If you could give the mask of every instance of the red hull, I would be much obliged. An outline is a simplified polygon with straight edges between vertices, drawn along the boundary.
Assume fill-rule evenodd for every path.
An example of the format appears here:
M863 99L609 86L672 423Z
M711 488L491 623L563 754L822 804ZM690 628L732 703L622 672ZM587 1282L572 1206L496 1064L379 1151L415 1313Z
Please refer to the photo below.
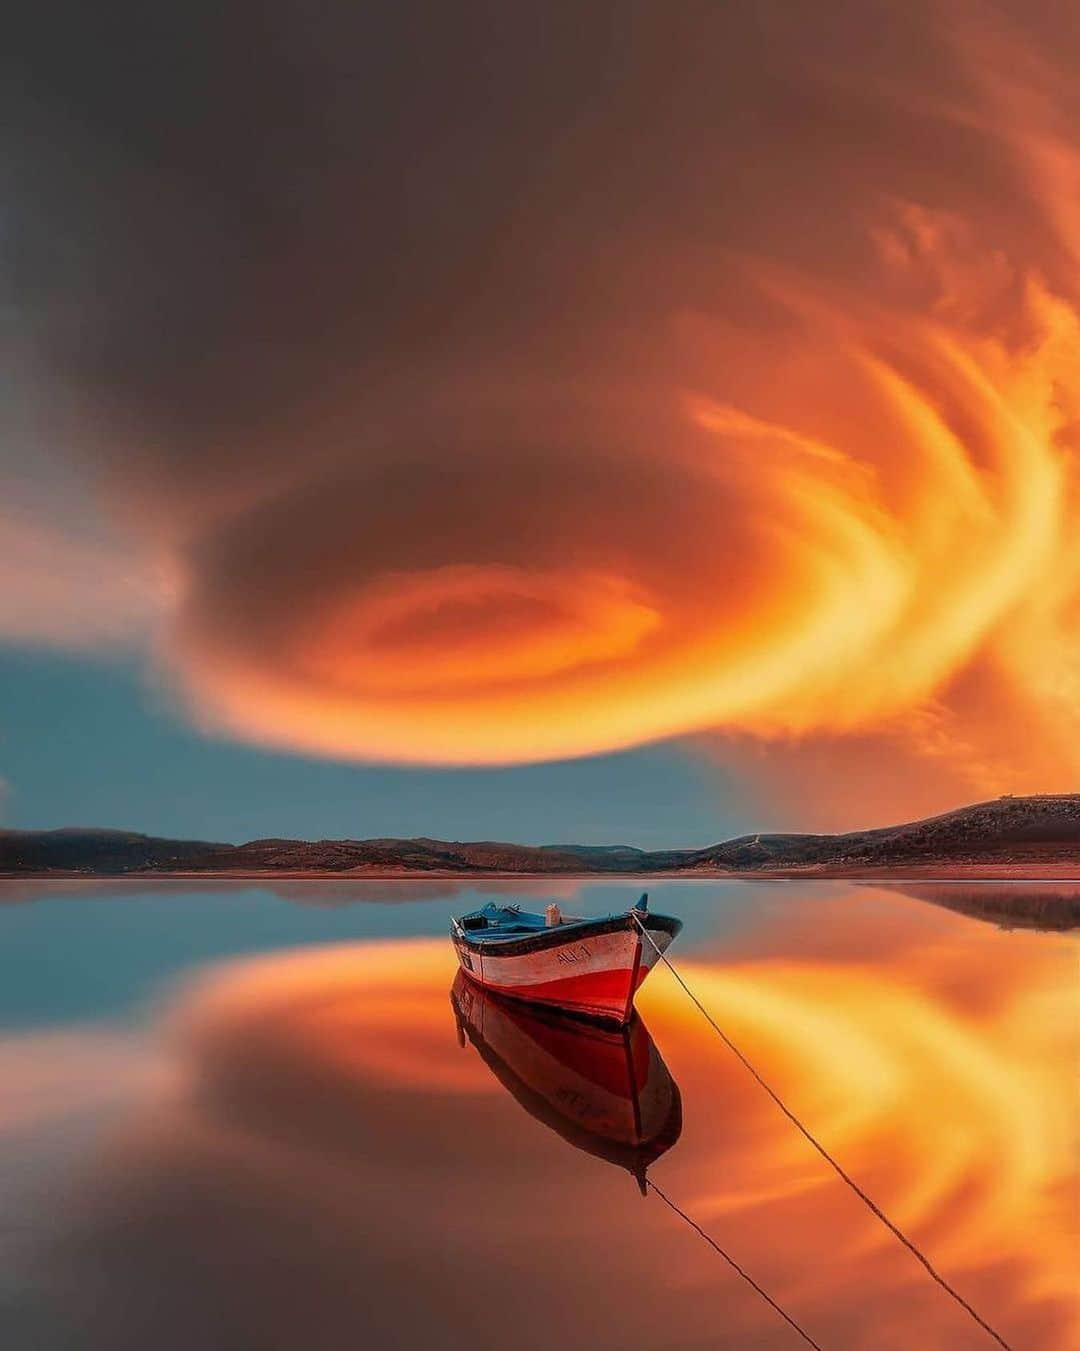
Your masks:
M657 960L680 927L678 921L659 916L646 918L647 938L628 915L569 926L519 940L487 941L470 939L467 934L455 934L454 941L463 973L483 988L505 996L625 1025L632 1014L634 995Z

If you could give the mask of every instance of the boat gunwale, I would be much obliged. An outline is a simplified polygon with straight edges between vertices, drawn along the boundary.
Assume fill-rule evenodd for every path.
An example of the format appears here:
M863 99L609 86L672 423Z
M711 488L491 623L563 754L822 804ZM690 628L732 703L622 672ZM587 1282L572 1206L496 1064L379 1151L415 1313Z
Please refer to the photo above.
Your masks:
M532 934L473 938L470 931L456 929L452 936L456 944L485 957L518 956L548 949L554 949L573 942L637 928L630 911L619 914L574 922L542 929ZM682 929L682 921L672 916L649 913L641 917L646 928L667 932L673 940Z

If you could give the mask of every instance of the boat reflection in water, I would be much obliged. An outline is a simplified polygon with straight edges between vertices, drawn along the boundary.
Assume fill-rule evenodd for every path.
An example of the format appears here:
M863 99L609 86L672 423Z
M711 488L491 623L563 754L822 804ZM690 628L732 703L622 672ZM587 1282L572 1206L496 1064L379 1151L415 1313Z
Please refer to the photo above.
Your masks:
M635 1012L629 1023L618 1029L585 1022L559 1012L501 998L478 987L459 972L450 992L462 1047L470 1041L489 1068L525 1110L575 1147L629 1170L645 1195L647 1167L676 1143L683 1129L680 1093L641 1017Z

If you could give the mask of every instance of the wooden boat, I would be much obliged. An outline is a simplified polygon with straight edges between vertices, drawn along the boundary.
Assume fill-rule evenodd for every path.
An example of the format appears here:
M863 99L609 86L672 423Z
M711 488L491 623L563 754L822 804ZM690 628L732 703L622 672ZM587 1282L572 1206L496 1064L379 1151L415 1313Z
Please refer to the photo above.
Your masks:
M489 905L451 921L452 937L462 972L476 983L496 993L623 1025L629 1022L637 989L683 926L678 919L649 913L646 893L632 910L599 918L564 917L557 905L549 905L543 915L524 912L517 906Z
M628 1025L617 1029L570 1017L556 1010L533 1007L488 993L459 972L450 995L463 1047L468 1039L496 1077L526 1111L576 1148L631 1171L644 1194L647 1167L677 1142L682 1128L681 1096L643 1021L635 1011Z

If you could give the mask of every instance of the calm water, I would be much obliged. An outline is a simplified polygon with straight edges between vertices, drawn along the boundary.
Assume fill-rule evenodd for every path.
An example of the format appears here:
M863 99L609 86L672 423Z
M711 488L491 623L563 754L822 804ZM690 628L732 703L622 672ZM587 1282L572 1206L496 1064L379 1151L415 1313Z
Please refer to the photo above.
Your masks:
M994 1345L828 1169L661 969L638 996L641 1020L624 1040L574 1032L451 989L455 972L446 919L495 895L596 913L624 908L638 893L630 884L497 883L480 892L444 882L222 885L0 884L0 1344L12 1351L155 1351L446 1347L779 1348L806 1344L654 1191L642 1198L634 1174L642 1169L824 1348L962 1348ZM1077 1345L1079 988L1074 940L1068 935L1001 929L892 888L846 885L676 883L651 887L652 905L687 921L671 955L689 984L768 1080L969 1301L1016 1348Z

